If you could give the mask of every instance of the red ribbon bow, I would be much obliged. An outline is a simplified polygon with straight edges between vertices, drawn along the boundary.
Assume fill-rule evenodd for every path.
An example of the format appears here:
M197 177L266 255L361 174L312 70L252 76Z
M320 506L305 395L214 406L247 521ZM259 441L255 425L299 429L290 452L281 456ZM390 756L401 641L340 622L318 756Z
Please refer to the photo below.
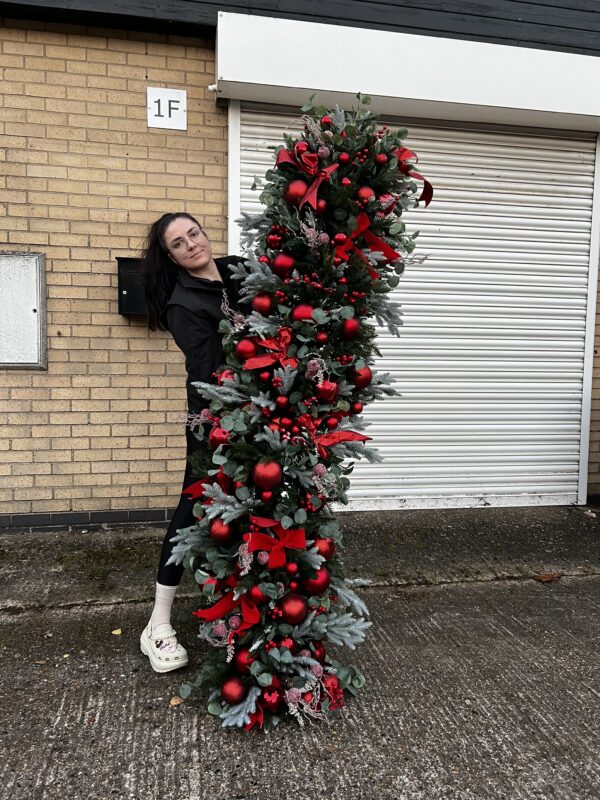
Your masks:
M426 208L432 200L433 194L433 186L424 176L412 169L409 161L418 161L418 155L408 148L400 147L393 151L399 162L399 170L404 174L422 181L424 185L419 201L423 200Z
M260 621L261 616L257 606L244 595L234 600L234 590L237 585L237 580L234 576L230 576L224 582L226 586L230 587L230 591L214 603L210 608L204 609L198 609L191 614L201 620L209 622L222 618L236 607L240 607L242 618L242 624L234 631L229 634L230 642L234 633L240 633L256 625Z
M379 278L379 273L371 266L367 258L353 241L361 235L369 247L372 251L381 252L385 257L387 262L395 261L402 256L384 241L369 230L371 221L365 212L360 212L356 219L356 227L346 239L344 243L337 246L335 250L335 255L345 261L349 258L350 251L356 252L361 258L365 264L372 279Z
M338 431L317 435L317 426L313 417L309 414L303 414L297 418L297 422L305 428L308 432L310 437L314 443L321 458L326 459L329 455L325 448L347 441L360 441L364 442L373 438L353 431Z
M317 206L317 195L320 185L325 181L330 180L332 174L337 170L339 165L336 163L323 168L318 173L299 204L300 209L307 203L315 210ZM286 149L283 149L278 152L276 159L276 164L289 163L296 167L305 174L312 176L314 173L314 165L312 161L304 163Z
M273 519L258 517L250 515L250 520L255 526L263 528L271 528L277 538L258 532L245 534L244 539L248 544L248 552L263 550L270 553L268 564L268 569L278 569L287 563L285 548L294 549L306 549L305 529L301 528L295 529L284 529L279 522Z
M284 367L288 365L295 369L298 365L298 360L287 356L287 351L292 339L291 329L287 328L279 328L277 339L265 339L259 342L261 346L274 352L248 358L243 365L247 369L264 368L279 363Z

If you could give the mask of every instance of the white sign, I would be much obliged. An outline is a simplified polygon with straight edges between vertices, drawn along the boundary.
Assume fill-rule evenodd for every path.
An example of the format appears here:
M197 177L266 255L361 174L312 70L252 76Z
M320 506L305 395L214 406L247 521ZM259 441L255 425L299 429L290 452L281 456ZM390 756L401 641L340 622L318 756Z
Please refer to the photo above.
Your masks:
M148 127L181 130L187 130L187 92L183 90L147 87L147 105Z

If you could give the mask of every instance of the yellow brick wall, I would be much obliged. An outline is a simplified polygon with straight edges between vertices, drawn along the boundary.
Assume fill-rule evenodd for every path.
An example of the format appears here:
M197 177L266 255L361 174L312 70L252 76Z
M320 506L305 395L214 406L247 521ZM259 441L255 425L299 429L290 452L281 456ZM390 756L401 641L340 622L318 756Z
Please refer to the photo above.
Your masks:
M172 507L179 491L183 465L184 373L181 354L166 333L149 333L141 321L117 314L117 256L137 256L147 225L166 211L187 210L200 218L220 255L225 252L227 112L217 108L207 86L214 82L214 41L5 20L0 33L0 250L46 253L48 304L48 370L0 370L0 513L54 512ZM145 88L150 85L188 90L188 131L147 129Z

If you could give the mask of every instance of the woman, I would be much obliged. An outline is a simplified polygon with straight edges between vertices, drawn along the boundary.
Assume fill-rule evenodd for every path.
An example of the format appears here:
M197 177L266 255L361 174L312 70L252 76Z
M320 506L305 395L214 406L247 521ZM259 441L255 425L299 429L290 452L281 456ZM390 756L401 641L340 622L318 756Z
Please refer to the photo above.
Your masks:
M187 394L188 416L198 414L210 404L195 391L191 383L195 381L214 382L214 372L225 361L218 329L219 323L231 309L237 310L238 292L227 265L239 261L237 257L214 258L210 242L196 219L186 212L165 214L151 226L142 259L143 274L150 330L168 329L184 354L187 373ZM155 602L151 617L140 638L140 646L156 672L168 672L188 664L187 652L178 641L170 622L172 602L184 571L183 565L167 565L177 530L192 525L194 521L192 510L195 502L182 494L171 520L164 540L157 573ZM188 425L186 429L187 457L205 445L197 440ZM194 482L188 462L183 482L182 490Z

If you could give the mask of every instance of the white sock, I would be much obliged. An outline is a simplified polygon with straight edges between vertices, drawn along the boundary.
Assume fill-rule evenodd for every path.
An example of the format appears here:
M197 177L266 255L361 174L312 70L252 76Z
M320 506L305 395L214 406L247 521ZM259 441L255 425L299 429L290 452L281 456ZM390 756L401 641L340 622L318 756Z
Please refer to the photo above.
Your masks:
M161 624L170 623L172 605L178 586L174 586L164 585L156 582L156 590L154 606L151 617L151 625L153 628Z

